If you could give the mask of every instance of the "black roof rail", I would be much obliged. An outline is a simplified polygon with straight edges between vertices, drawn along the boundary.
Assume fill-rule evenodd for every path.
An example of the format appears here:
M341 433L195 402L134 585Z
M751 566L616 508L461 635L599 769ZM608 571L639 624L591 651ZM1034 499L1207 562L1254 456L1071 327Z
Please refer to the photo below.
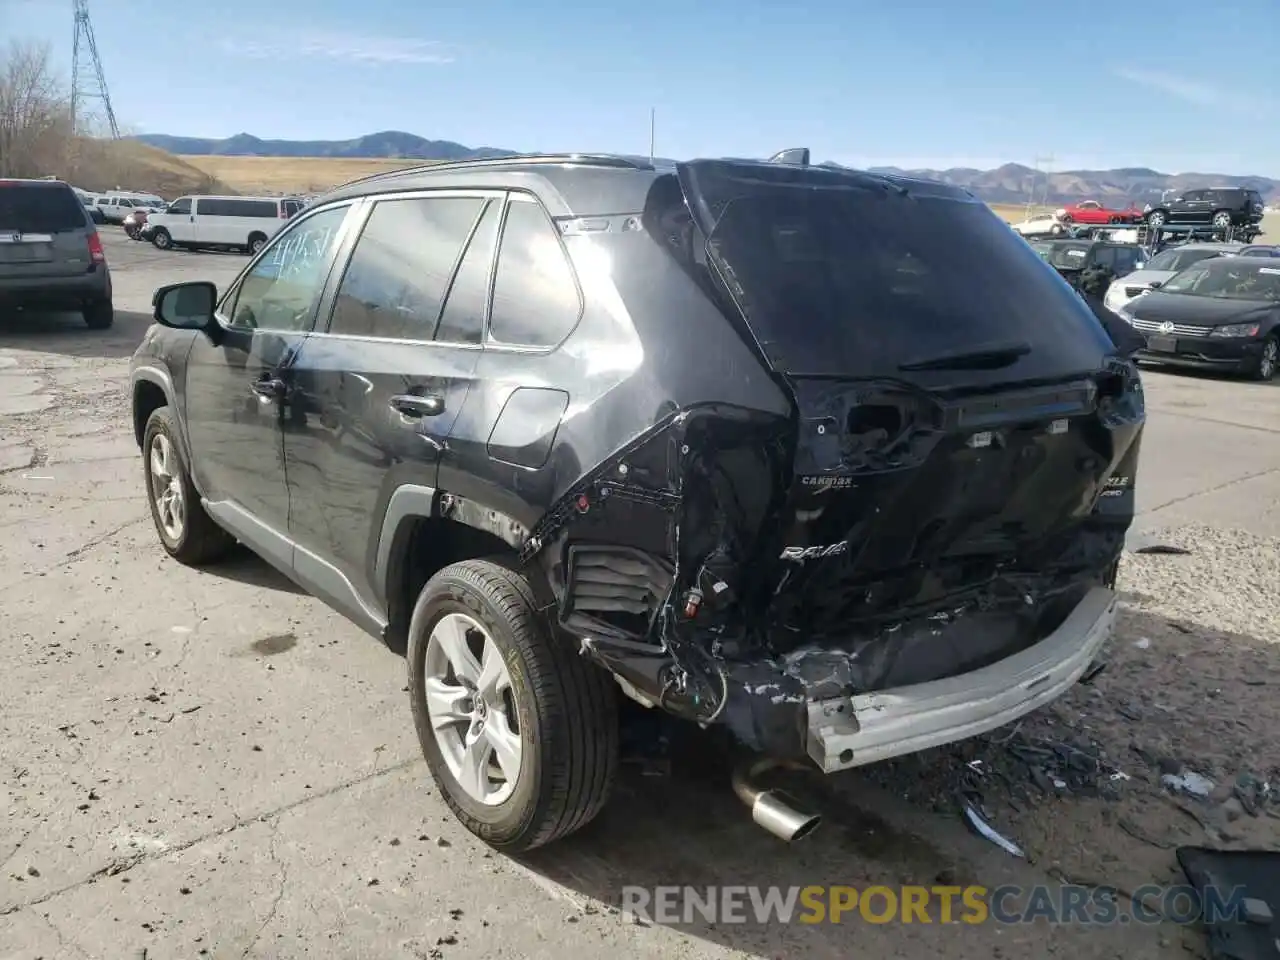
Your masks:
M424 163L420 165L376 173L347 182L344 186L429 172L445 172L480 168L532 164L568 164L638 170L653 170L652 164L647 159L609 154L564 153L558 154L510 155Z

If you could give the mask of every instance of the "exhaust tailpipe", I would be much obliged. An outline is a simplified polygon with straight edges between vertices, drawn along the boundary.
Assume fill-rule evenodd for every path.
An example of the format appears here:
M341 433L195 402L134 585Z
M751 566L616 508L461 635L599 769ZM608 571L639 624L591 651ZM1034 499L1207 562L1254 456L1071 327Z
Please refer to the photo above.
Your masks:
M731 781L734 792L750 810L755 823L782 840L792 842L812 833L821 823L821 815L800 811L792 798L782 791L762 788L755 783L756 778L772 769L785 767L803 769L799 763L768 758L758 758L753 761L747 761L734 768Z

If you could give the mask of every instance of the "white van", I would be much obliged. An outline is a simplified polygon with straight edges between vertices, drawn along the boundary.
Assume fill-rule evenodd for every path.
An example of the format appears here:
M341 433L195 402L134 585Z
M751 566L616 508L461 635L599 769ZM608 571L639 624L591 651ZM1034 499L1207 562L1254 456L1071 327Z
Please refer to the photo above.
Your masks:
M303 204L295 198L254 197L184 196L177 199L162 212L151 215L148 220L152 241L159 250L174 247L236 248L256 254L267 241Z
M144 210L150 212L164 209L166 203L162 198L152 195L115 192L96 196L93 204L100 212L106 223L122 223L128 215L138 210Z

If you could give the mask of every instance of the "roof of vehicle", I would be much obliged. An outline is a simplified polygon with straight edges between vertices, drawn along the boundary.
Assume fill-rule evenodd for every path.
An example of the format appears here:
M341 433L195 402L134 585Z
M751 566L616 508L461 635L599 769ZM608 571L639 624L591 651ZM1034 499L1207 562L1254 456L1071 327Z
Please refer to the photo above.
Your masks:
M1103 247L1107 246L1122 247L1137 247L1142 245L1134 242L1095 238L1086 236L1080 236L1046 240L1046 243L1053 245L1079 245Z
M0 178L0 186L23 185L30 185L46 187L60 187L71 189L70 184L61 180L45 178Z
M244 200L278 202L289 198L274 196L228 195L210 195L193 193L191 194L184 194L178 199L205 199L228 200Z
M611 213L634 212L644 209L650 185L658 176L676 173L677 160L608 154L547 154L445 162L380 173L342 185L319 198L324 202L381 193L448 187L477 188L485 176L493 178L488 186L498 189L515 187L536 178L555 192L570 212L597 212L607 208ZM924 189L932 196L978 203L967 190L937 181L877 174L826 164L799 167L828 177L872 178L908 189ZM758 159L720 158L723 162L776 170L779 163Z

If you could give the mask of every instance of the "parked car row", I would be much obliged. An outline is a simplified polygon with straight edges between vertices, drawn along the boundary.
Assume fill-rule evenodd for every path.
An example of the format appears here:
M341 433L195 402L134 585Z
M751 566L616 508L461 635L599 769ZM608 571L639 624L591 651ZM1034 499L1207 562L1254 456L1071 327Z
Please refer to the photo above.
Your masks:
M1088 200L1013 224L1012 229L1026 237L1055 237L1069 234L1073 225L1134 225L1143 223L1152 228L1179 227L1199 227L1222 233L1231 230L1238 234L1260 225L1265 209L1261 194L1255 190L1243 188L1195 189L1139 208L1132 205L1123 208L1107 206L1098 201Z

